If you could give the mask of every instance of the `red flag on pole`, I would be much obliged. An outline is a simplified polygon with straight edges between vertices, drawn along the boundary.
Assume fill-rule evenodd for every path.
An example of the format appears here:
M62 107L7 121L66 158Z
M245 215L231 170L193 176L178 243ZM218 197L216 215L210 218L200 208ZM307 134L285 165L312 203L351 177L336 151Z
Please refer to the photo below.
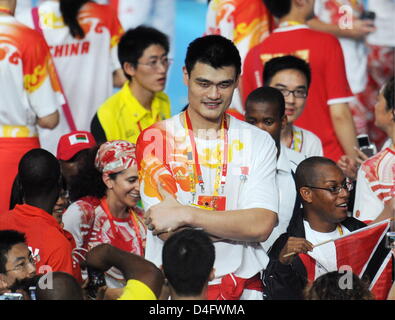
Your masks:
M386 220L379 223L362 228L339 238L333 240L332 244L336 250L336 265L338 269L346 266L351 268L352 272L361 278L370 280L370 289L378 300L386 299L393 280L391 251L385 247L385 237L390 227L390 220ZM315 266L319 263L309 255L299 254L301 259L306 268L309 281L313 281L320 275L316 270ZM316 244L315 248L321 244Z

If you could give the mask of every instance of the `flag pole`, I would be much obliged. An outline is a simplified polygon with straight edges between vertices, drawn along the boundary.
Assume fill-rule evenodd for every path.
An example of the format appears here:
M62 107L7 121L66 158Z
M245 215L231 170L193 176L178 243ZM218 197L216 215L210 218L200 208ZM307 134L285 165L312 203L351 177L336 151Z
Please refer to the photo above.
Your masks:
M323 242L313 245L313 248L326 244L330 242L338 240L360 232L364 230L366 230L366 228L373 228L377 226L386 222L391 221L392 224L394 220L393 218L390 218L371 225L369 225L363 228L357 230L353 232L352 233L337 237L337 238L327 240ZM282 256L284 258L297 254L299 254L295 252L292 252Z

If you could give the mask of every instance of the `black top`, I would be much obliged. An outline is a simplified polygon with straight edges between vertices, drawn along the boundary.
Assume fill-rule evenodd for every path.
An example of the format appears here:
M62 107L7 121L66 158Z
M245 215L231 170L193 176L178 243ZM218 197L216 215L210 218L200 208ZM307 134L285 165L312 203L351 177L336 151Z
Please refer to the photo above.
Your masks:
M97 144L99 145L107 141L106 135L104 130L98 118L97 113L96 113L93 118L91 122L91 126L90 128L91 132L95 139Z

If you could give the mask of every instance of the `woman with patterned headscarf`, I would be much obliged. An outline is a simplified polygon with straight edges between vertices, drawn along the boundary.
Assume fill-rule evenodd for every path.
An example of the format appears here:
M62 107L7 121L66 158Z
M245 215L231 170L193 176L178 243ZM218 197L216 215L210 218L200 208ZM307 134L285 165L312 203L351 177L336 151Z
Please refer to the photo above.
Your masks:
M143 256L145 247L146 231L143 221L143 211L137 207L140 197L137 165L135 155L135 145L129 142L121 140L109 141L101 145L97 153L95 161L95 167L101 172L103 181L106 187L106 193L104 197L100 199L100 204L96 207L93 227L88 244L88 250L102 243L108 243L120 249L139 255ZM123 287L125 283L121 272L114 268L110 268L105 275L107 286L111 288L116 288Z

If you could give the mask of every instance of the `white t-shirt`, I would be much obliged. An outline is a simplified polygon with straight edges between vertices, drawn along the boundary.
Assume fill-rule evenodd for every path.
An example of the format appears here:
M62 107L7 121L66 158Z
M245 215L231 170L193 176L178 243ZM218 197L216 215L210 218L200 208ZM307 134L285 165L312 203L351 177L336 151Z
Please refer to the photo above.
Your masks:
M355 200L353 217L363 221L375 220L382 211L386 203L391 200L391 197L395 196L395 151L389 148L386 148L364 162L359 169L357 179Z
M368 10L373 11L376 13L375 23L376 31L368 35L367 40L368 43L373 45L382 46L395 47L395 23L394 19L395 13L395 0L368 0Z
M57 86L57 79L51 68L52 62L48 49L42 36L19 22L13 16L1 16L0 19L1 46L0 51L0 82L1 86L0 103L0 137L14 138L19 137L32 137L37 136L37 117L41 118L49 115L58 110L63 102L63 96Z
M226 196L226 210L258 208L264 208L278 213L278 194L275 177L276 163L276 148L273 140L268 133L243 121L230 117L228 134L229 142L229 154L228 171L224 193L219 192L219 196ZM160 202L157 193L157 181L161 180L177 189L176 196L177 200L186 206L193 201L190 182L188 174L189 170L187 150L190 146L190 141L180 120L180 114L169 119L155 124L140 135L137 145L137 156L139 164L140 190L145 210ZM222 276L232 273L241 278L251 278L268 264L268 257L259 243L240 241L226 240L215 242L216 258L214 266L216 278L211 284L219 283ZM223 154L223 140L203 140L196 138L197 145L205 189L204 194L197 183L194 204L199 196L211 196L214 192L214 183L217 165L221 161L217 154L219 149ZM162 256L163 241L148 231L146 249L146 258L160 267L162 261ZM166 141L167 158L166 165L163 164L161 149ZM153 134L156 138L154 142L143 142ZM153 151L159 152L154 156Z
M327 273L338 270L336 254L336 248L334 242L330 242L319 246L315 248L310 252L308 254L317 261L316 266L315 274L315 278ZM312 243L314 245L327 241L327 240L336 239L343 235L351 233L347 228L340 224L339 225L342 231L342 232L337 228L333 232L325 233L319 232L312 229L308 221L304 220L305 235L306 235L305 239Z
M364 41L347 38L338 38L342 47L345 60L347 79L353 93L357 94L361 92L366 88L367 80L367 55L368 53ZM363 9L362 5L360 0L355 1L347 0L317 0L315 3L315 14L320 20L326 23L338 25L344 18L345 14L349 12L353 13L353 18L358 18ZM347 6L353 10L342 12L343 6Z
M122 28L116 16L110 14L108 7L89 2L82 7L79 12L79 21L85 32L85 37L81 39L76 39L71 36L69 29L64 23L60 12L59 1L45 1L39 5L39 12L40 26L43 31L47 43L50 48L58 74L72 113L77 130L90 131L90 123L97 109L112 93L113 86L112 73L121 67L117 57L117 45L123 32ZM57 144L60 136L71 131L62 111L59 126L54 130L42 130L42 146L52 152L56 152ZM18 15L17 19L34 29L34 26L31 9Z
M320 138L310 131L294 125L292 127L292 133L293 135L291 145L289 149L300 153L306 158L314 156L323 156L323 149L322 144Z
M305 159L301 154L289 149L282 145L280 155L277 161L276 180L278 188L279 200L278 225L273 230L269 237L262 245L266 252L267 252L280 235L286 232L286 230L292 217L294 207L296 198L296 188L295 181L292 175L292 171L295 172L297 165ZM288 156L288 153L293 153L293 160L291 161Z

